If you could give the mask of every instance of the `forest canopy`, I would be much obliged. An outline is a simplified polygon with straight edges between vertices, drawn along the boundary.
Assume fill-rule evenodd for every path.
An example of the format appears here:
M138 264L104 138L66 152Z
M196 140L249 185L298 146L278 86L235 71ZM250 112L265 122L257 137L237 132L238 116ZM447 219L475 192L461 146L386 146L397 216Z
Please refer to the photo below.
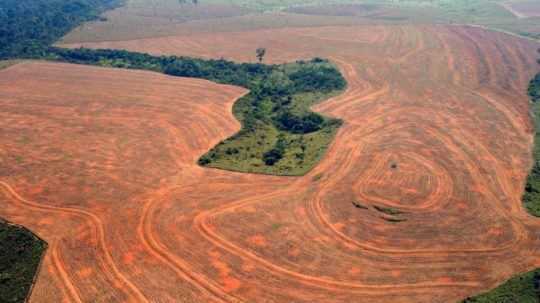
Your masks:
M86 21L97 19L103 11L119 6L124 0L73 0L69 1L63 0L1 0L0 5L0 59L8 59L18 57L39 57L50 46L72 29Z

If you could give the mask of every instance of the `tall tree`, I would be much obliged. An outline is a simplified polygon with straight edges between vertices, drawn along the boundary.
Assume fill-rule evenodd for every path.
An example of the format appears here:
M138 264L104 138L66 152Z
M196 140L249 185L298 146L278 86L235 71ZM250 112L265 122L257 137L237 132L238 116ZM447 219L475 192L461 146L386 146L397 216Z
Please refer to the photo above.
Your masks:
M266 53L266 49L264 48L257 48L256 52L256 56L259 62L262 62Z

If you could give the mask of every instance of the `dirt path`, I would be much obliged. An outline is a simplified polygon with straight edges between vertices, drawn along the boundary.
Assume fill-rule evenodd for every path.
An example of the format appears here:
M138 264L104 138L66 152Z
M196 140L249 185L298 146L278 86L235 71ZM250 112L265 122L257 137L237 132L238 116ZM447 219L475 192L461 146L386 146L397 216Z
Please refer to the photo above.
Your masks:
M526 18L530 17L520 12L512 7L511 3L499 3L500 6L507 10L511 13L516 17L520 19Z

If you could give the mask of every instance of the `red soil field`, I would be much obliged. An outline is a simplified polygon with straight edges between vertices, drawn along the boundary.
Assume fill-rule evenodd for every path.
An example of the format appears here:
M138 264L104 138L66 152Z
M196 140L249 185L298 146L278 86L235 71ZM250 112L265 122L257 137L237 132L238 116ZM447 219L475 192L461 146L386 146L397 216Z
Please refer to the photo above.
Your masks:
M243 174L197 167L196 160L205 151L240 128L230 112L232 104L245 90L192 79L175 78L148 72L118 70L62 64L30 63L16 65L0 72L0 143L1 200L0 216L33 229L50 244L30 302L452 302L490 288L517 273L540 266L540 220L527 215L519 201L531 161L532 126L525 92L528 81L536 71L536 44L512 36L469 27L415 26L334 27L274 30L164 38L86 45L178 54L251 60L257 46L268 48L268 61L279 62L316 56L329 58L339 65L349 83L346 92L317 106L316 111L345 120L326 156L312 172L302 177L279 177ZM399 208L403 222L390 222L373 206ZM370 209L356 208L352 202L360 202Z

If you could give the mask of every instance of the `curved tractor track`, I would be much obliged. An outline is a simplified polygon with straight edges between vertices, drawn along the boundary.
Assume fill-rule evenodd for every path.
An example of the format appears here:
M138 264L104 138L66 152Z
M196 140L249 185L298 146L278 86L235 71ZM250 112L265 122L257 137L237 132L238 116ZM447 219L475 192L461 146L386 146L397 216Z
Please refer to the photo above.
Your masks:
M0 113L0 172L1 203L0 216L29 227L52 244L30 301L111 302L452 302L492 287L514 274L539 266L540 221L526 214L519 199L531 160L532 129L525 92L528 80L536 71L536 44L507 35L467 27L419 26L365 26L264 30L85 44L89 47L124 48L138 51L251 60L253 44L266 47L272 63L317 56L331 58L340 68L350 84L344 93L316 106L316 110L346 121L321 163L306 176L290 178L244 174L201 168L194 163L201 154L240 128L230 112L233 102L246 91L201 80L176 78L152 73L48 63L24 63L0 71L0 103L6 110ZM202 47L204 53L189 49L186 40Z

